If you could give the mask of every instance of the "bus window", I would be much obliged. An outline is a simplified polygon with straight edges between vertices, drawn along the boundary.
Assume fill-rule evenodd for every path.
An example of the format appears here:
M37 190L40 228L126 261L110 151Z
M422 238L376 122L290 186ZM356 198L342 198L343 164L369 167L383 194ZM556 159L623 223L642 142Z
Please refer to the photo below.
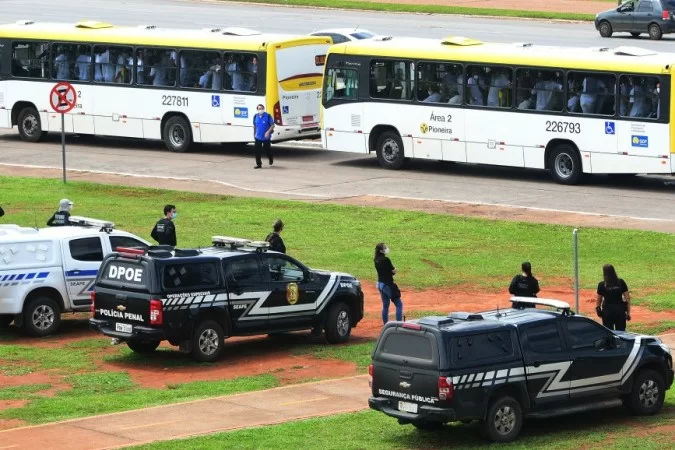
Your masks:
M127 84L131 83L131 76L133 65L133 52L131 47L113 46L98 45L94 47L95 61L94 79L98 82L109 83Z
M441 63L431 63L423 62L418 64L417 69L417 100L429 103L439 103L462 104L462 97L463 69L461 65L457 64Z
M255 92L257 89L257 56L253 54L243 53L225 53L224 58L225 75L224 80L224 89L229 90L243 92Z
M19 77L45 79L49 79L50 53L49 43L45 42L14 42L12 45L12 76Z
M324 82L325 84L325 101L327 102L334 99L339 100L343 99L352 100L357 100L359 84L358 79L358 71L354 69L334 68L329 68Z
M136 80L137 84L148 85L160 87L172 87L176 85L177 70L176 59L176 50L157 48L140 48L137 50L136 73Z
M568 84L567 107L570 112L594 115L615 115L615 100L616 76L607 74L584 72L568 72Z
M89 81L91 77L91 47L88 45L66 44L58 43L52 46L54 58L52 72L52 76L57 80L70 80Z
M383 61L373 60L370 67L370 83L369 89L371 98L376 98L402 100L412 100L413 96L413 65L407 61L397 61L387 60Z
M501 66L467 66L466 92L469 105L482 106L486 106L496 108L511 108L513 104L512 86L513 76L513 70L509 68Z
M221 56L219 52L211 51L180 51L181 60L186 64L187 70L185 74L181 76L181 86L184 87L218 90L222 89L222 67Z
M649 76L639 76L621 75L619 83L619 114L623 117L632 117L660 119L660 82L657 77Z
M524 69L518 69L516 73L516 102L518 109L524 110L531 109L539 111L552 111L559 112L563 110L564 94L564 80L562 71L548 70Z

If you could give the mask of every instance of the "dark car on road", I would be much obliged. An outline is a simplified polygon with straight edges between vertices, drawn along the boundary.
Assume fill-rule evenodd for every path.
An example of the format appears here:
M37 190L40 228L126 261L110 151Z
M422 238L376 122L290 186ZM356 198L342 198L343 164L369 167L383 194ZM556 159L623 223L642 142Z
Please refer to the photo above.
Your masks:
M661 39L664 34L672 33L675 29L675 0L636 0L623 3L615 9L602 12L596 15L595 26L602 37L611 37L614 32L629 32L633 37L637 37L644 33L648 34L650 39L657 40Z
M492 441L508 442L517 438L526 417L544 418L623 405L636 415L656 414L662 407L666 391L673 384L673 363L670 349L656 337L611 331L591 319L574 314L566 303L556 300L515 297L511 301L519 307L478 313L453 313L446 317L436 316L405 322L389 322L383 329L376 345L369 368L372 395L369 399L369 407L397 419L400 424L411 424L422 430L436 429L449 422L478 420L485 435ZM559 311L528 307L535 305L551 306Z

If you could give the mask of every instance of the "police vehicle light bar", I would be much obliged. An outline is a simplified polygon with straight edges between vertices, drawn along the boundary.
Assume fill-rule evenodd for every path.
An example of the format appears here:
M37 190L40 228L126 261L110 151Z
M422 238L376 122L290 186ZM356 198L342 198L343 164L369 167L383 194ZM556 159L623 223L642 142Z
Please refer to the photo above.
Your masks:
M212 243L214 244L227 245L233 247L242 247L247 245L252 241L245 239L240 238L225 236L212 236Z
M118 247L114 250L119 253L123 253L137 255L143 255L147 252L143 249L137 248L122 247Z
M516 302L523 304L547 306L559 309L568 310L570 309L570 305L566 302L560 300L552 299L539 298L527 297L521 297L515 296L510 299L511 303Z
M83 226L98 227L102 229L111 229L115 228L115 224L113 222L97 219L79 216L71 216L69 219L71 225Z
M270 244L269 242L263 241L250 241L247 245L253 248L260 249L262 249L269 248Z

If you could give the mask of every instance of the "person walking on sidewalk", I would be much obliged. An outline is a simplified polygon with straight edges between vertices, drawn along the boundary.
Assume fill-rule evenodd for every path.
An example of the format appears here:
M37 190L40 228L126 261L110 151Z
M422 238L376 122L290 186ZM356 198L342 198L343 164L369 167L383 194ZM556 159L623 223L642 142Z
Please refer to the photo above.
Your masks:
M268 158L270 167L274 163L271 145L271 138L275 125L272 116L266 112L263 105L259 104L257 107L257 114L253 117L253 122L255 145L255 155L256 165L253 169L258 169L262 167L262 151L264 149Z
M396 270L388 256L389 252L388 246L384 243L378 243L375 248L374 263L378 275L377 288L380 293L382 302L382 316L383 324L387 323L389 319L389 308L390 302L393 302L396 308L396 321L403 321L403 307L400 290L394 281L393 276L396 274Z

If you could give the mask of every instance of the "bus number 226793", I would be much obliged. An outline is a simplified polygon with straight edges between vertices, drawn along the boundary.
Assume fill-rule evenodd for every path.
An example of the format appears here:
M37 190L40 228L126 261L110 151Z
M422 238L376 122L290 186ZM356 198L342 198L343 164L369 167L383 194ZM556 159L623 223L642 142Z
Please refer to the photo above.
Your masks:
M553 121L546 121L546 132L563 133L569 133L580 134L581 130L580 127L580 123L571 122Z

